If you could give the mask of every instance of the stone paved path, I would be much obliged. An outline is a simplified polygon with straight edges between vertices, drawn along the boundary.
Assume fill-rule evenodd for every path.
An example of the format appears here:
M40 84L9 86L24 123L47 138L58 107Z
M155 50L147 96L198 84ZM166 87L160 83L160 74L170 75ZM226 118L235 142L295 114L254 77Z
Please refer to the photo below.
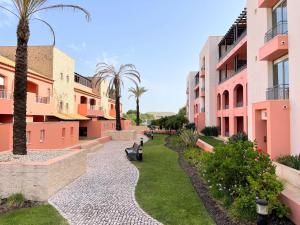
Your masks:
M53 205L68 221L72 225L102 225L106 224L117 225L135 224L140 225L158 225L160 223L149 216L140 208L135 200L134 193L136 184L138 180L139 173L135 166L128 161L125 155L124 149L134 143L128 142L113 141L106 144L96 153L88 155L88 169L87 173L71 184L60 191L49 199L49 203Z

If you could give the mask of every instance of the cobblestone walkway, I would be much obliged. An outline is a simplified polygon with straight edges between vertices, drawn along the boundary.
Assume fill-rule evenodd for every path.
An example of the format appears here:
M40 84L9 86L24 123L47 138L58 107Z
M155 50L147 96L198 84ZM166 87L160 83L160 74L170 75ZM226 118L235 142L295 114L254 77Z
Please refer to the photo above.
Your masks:
M138 180L139 173L135 166L128 161L123 150L133 144L129 142L112 141L104 145L105 146L96 153L88 155L88 172L77 180L50 198L49 203L53 205L68 221L72 225L102 225L106 224L117 225L135 224L140 225L154 225L161 224L148 215L140 208L135 200L134 193L136 184Z

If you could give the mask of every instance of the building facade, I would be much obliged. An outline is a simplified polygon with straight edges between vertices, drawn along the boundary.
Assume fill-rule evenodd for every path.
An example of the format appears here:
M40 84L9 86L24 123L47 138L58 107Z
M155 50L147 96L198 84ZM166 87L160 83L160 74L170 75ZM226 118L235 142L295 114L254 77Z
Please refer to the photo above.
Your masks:
M69 56L55 47L51 46L30 46L28 49L28 65L30 69L28 71L27 94L27 143L28 149L60 149L72 146L77 144L80 138L98 138L102 137L105 131L115 129L115 101L108 96L107 89L107 82L103 82L97 86L93 85L91 78L82 76L75 72L75 61ZM16 47L12 46L2 46L0 50L0 151L10 150L12 146L13 101L14 79L15 65L14 60ZM127 129L130 125L129 121L122 121L123 128Z

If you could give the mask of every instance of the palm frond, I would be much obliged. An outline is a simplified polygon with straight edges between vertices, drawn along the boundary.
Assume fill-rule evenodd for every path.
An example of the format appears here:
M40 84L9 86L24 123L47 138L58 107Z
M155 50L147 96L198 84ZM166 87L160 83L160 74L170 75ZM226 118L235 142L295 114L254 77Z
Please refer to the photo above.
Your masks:
M52 34L53 38L53 45L54 47L56 43L56 39L54 30L50 24L44 20L39 18L34 18L34 19L43 23L49 28Z

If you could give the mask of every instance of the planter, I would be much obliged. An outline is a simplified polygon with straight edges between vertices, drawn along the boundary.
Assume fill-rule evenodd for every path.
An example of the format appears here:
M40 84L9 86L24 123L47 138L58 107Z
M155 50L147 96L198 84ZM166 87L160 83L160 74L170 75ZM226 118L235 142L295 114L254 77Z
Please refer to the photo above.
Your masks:
M104 134L106 136L110 136L112 140L121 141L135 141L137 137L137 132L133 130L126 130L118 131L114 131L110 130L112 131L105 131Z

